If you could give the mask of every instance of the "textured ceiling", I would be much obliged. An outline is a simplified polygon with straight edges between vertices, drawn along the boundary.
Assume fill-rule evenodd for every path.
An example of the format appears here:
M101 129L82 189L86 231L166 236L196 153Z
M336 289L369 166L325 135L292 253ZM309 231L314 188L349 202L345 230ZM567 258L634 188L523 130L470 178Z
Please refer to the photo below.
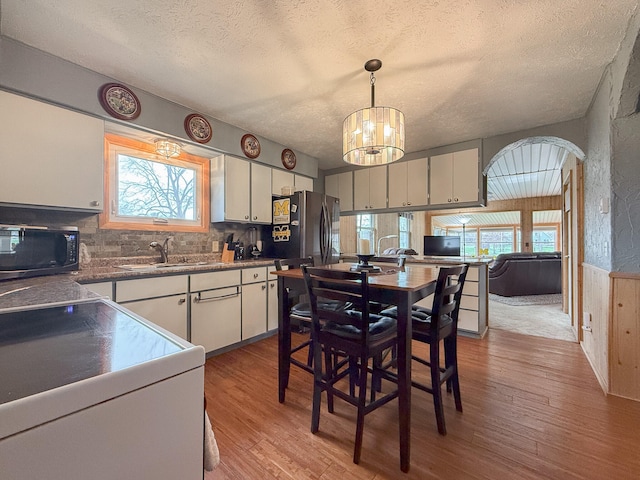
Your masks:
M410 152L581 117L586 111L606 65L615 57L630 18L638 4L637 0L480 0L395 0L299 0L295 1L181 0L0 0L0 33L128 84L161 96L317 158L321 169L341 167L341 126L345 116L369 104L369 77L362 67L367 59L380 58L384 65L377 75L376 104L400 108L406 115L406 152Z

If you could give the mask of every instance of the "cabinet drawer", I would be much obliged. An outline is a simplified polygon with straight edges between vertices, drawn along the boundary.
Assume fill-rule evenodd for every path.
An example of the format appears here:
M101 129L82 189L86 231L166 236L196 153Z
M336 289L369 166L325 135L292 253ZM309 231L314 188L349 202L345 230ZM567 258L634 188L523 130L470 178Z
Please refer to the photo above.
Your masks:
M267 280L267 269L264 267L259 267L255 268L248 268L242 270L242 284L255 283L259 282L263 282Z
M226 287L237 285L241 284L240 270L222 270L224 271L219 271L195 274L190 275L190 292Z
M461 329L476 332L478 332L478 312L474 311L464 310L460 310L458 320L458 328Z
M479 275L479 269L474 267L469 267L468 270L466 280L474 281L478 281Z
M473 310L477 311L478 309L478 297L463 295L462 295L461 299L461 303L460 305L461 309Z
M478 296L478 284L477 282L469 281L465 281L465 283L463 289L463 295Z
M126 301L187 293L188 275L181 275L179 276L165 276L152 278L117 281L115 296L118 303Z

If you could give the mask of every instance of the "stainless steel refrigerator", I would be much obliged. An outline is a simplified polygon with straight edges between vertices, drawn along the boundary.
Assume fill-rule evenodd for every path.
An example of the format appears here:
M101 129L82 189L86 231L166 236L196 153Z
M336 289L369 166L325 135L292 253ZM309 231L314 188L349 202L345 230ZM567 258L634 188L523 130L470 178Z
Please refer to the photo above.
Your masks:
M315 265L338 263L340 252L340 245L339 232L340 216L339 199L319 193L310 191L299 191L290 196L274 196L272 206L272 225L264 230L263 239L264 256L272 258L301 258L313 255Z

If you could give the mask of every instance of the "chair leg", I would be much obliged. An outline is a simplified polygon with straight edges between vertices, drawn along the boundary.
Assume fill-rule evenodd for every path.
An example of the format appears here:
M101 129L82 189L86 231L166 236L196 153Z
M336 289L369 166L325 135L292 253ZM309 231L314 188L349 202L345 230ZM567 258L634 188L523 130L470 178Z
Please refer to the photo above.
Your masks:
M335 368L333 359L335 355L329 348L325 348L325 381L327 397L327 406L329 414L334 412L333 392L332 389L333 385L332 381L333 381L334 372Z
M360 357L360 379L356 426L356 433L353 462L357 465L360 461L362 446L365 414L367 386L367 369L368 371L367 358Z
M434 407L438 430L441 435L446 435L446 431L440 379L439 346L439 341L435 341L430 346L430 367L432 392Z
M326 389L326 382L323 382L322 361L322 348L318 348L319 344L312 338L312 344L317 346L313 349L314 357L313 366L314 380L313 389L312 412L311 432L315 434L319 429L319 425L322 389Z
M446 368L453 368L453 373L447 382L447 391L453 391L454 400L457 411L461 412L463 411L462 407L459 382L457 358L457 340L455 336L445 339L444 343L446 364Z

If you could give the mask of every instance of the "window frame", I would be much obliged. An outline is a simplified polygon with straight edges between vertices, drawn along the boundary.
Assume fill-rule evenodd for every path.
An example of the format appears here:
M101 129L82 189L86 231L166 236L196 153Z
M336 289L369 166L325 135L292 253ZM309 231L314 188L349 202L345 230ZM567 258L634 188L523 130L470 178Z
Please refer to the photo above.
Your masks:
M167 159L155 153L155 147L151 144L111 134L105 134L104 141L104 208L99 217L99 228L108 229L157 231L162 230L168 230L178 232L208 232L210 220L210 202L209 159L182 152L179 156ZM118 216L114 211L118 201L117 168L117 155L123 153L134 157L195 170L196 176L194 197L198 213L195 220L168 219L161 221L151 218L133 217L127 218Z

